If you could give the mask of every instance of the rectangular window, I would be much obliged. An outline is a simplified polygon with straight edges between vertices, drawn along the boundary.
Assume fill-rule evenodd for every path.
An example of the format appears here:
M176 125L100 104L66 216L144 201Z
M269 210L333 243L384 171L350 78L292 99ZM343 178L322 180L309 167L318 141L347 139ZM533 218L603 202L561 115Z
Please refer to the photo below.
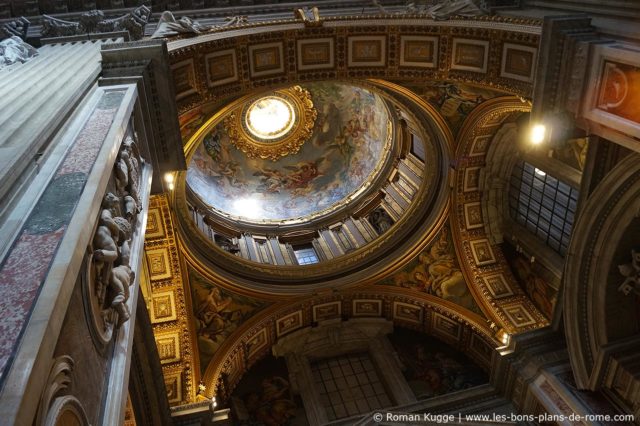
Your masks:
M393 405L368 354L361 353L359 354L351 354L333 358L319 360L311 364L312 372L315 384L320 394L320 399L330 421L366 413Z
M510 215L516 222L525 227L554 250L564 256L568 248L579 191L576 189L526 162L520 162L515 168L512 176L509 194Z
M318 263L319 259L315 250L311 244L307 244L309 245L295 246L293 247L294 253L299 265L304 265Z

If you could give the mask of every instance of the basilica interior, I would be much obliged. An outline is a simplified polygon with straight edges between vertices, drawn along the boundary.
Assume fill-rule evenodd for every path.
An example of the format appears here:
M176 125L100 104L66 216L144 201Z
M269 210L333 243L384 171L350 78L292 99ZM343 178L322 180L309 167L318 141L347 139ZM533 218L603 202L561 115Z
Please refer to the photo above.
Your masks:
M0 0L0 413L0 423L10 425L219 425L272 426L460 424L640 424L640 4L634 0L475 0L270 2L253 0Z

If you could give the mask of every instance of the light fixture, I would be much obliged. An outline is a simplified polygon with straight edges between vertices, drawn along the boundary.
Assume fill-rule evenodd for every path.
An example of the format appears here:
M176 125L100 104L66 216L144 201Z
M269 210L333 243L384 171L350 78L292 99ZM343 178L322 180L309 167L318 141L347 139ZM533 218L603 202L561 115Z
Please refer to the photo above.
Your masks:
M537 145L545 141L546 133L546 126L542 124L536 124L531 127L530 136L530 142L535 145Z
M536 168L534 168L534 173L535 171L536 175L543 177L546 176L546 172L543 171L543 170Z
M173 172L168 172L164 174L164 179L167 184L168 189L171 191L175 189L174 180L175 180Z

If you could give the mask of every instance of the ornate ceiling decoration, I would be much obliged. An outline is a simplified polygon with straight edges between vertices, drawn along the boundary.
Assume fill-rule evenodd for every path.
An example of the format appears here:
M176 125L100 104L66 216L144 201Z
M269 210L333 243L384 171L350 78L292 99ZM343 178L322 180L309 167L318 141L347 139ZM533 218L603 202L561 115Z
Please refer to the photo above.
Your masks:
M280 224L304 224L315 218L336 212L368 190L381 173L392 151L392 118L383 98L366 88L352 84L323 82L309 84L257 95L233 108L231 113L209 122L200 128L201 137L196 137L196 148L187 154L190 159L186 182L198 198L214 215L249 223ZM259 139L251 135L249 116L264 100L281 102L280 106L285 113L291 107L292 121L284 120L278 124L273 137Z
M244 373L259 360L271 351L271 347L282 337L320 321L336 318L386 318L396 325L426 333L460 349L488 370L496 349L501 344L494 336L495 332L489 328L481 317L440 299L427 295L419 298L403 289L370 289L344 292L273 305L261 311L242 324L220 345L214 356L204 370L203 380L207 388L207 396L216 395L223 400L231 393Z
M268 159L275 162L282 157L298 153L303 144L311 137L314 125L318 114L309 91L297 85L290 88L279 90L269 94L264 94L232 112L224 121L224 127L231 143L250 158Z
M211 167L204 167L206 162L217 168L231 162L222 151L215 161L207 152L208 139L203 137L224 111L215 116L194 135L186 150L195 149L186 181L180 176L177 181L175 196L180 226L189 245L188 252L195 262L209 263L220 271L222 281L232 280L237 285L273 292L272 284L296 283L294 292L308 291L307 284L324 287L331 285L355 285L362 280L374 282L381 277L371 270L346 278L346 271L358 271L364 265L372 265L388 256L397 259L393 267L382 263L376 266L385 275L409 260L427 245L444 219L447 203L446 177L442 172L446 167L451 138L443 119L430 105L393 84L382 82L363 82L378 94L362 89L349 89L347 97L343 99L345 83L324 83L308 84L318 106L319 115L314 138L305 144L298 157L308 148L324 162L345 158L352 165L360 163L367 167L339 168L324 174L320 183L333 179L333 191L310 185L304 192L294 187L293 200L298 193L311 200L356 187L355 197L342 195L344 206L318 218L306 216L288 223L255 223L232 221L210 225L218 220L207 205L188 203L189 191L193 190L201 198L209 186L208 180L223 181L226 189L234 183L242 189L247 186L224 176L223 169L210 174ZM313 243L317 253L325 261L302 268L290 260L291 250L286 244ZM381 144L381 137L388 134L387 113L399 114L395 107L416 127L412 131L397 123L391 126L394 140L389 150ZM373 164L386 154L390 155L384 174L376 174ZM339 176L356 173L355 177L377 176L354 184ZM259 183L266 181L276 185L280 180L265 177L265 172L258 170ZM423 148L420 154L411 153L412 133L416 135L415 145ZM404 102L421 104L413 111L405 110ZM394 105L393 111L386 109L384 98ZM277 162L294 161L297 156L288 156ZM323 91L335 91L335 95L315 95ZM228 201L245 198L243 194L237 194ZM249 175L256 174L255 167L248 167ZM343 109L349 113L342 118L339 113ZM229 203L218 202L229 210ZM270 160L264 167L273 169ZM218 245L218 233L224 241ZM264 183L263 192L270 196ZM369 192L359 193L367 187ZM389 93L381 88L386 85Z
M236 30L222 30L214 34L167 42L180 114L211 104L220 106L227 101L263 88L294 85L301 81L378 78L395 81L420 81L441 80L478 85L526 97L531 97L541 31L541 21L497 16L436 21L422 17L367 16L366 18L350 17L324 19L321 27L305 27L303 23L292 21L266 22Z
M461 160L457 162L451 223L462 270L466 279L485 313L509 333L524 331L546 326L549 322L521 289L512 273L500 246L496 243L491 241L485 230L482 203L483 192L480 186L480 174L485 165L485 159L494 137L502 124L522 112L528 112L531 106L514 97L498 97L484 103L473 111L466 120L458 135L456 157Z
M158 350L169 402L172 406L188 404L195 401L197 388L197 348L193 330L188 293L185 289L184 272L170 210L168 197L164 194L150 197L145 242L145 262L148 271L141 283L147 284L143 290Z

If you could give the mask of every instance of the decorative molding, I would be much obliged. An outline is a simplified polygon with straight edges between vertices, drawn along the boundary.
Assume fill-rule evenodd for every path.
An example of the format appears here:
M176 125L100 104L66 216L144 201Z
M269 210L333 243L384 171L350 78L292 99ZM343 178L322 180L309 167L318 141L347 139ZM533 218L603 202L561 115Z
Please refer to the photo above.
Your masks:
M181 261L166 193L150 197L148 217L154 217L148 223L155 232L146 235L145 248L147 271L145 275L149 281L148 287L152 292L145 297L162 365L162 369L167 389L170 406L183 405L195 401L196 396L197 372L198 364L196 338L190 315L189 295ZM161 266L154 267L152 261L156 257L161 260Z
M540 22L501 17L483 17L435 21L417 15L404 17L382 16L327 18L321 27L291 27L286 21L254 23L237 28L221 29L214 34L172 41L168 45L172 65L191 58L195 61L197 86L203 90L178 99L179 110L181 114L202 106L221 105L232 99L265 87L294 85L298 82L341 78L356 79L377 78L396 81L429 79L468 83L505 91L520 96L531 97L531 81L524 78L524 66L513 56L519 51L528 52L539 47ZM217 52L227 52L236 51L238 78L212 87L208 74L206 57ZM502 58L511 54L511 61Z
M315 322L313 314L317 307L340 305L341 316L321 322L321 324L341 324L340 319L352 318L365 321L387 319L399 326L407 327L436 336L471 354L482 354L479 363L485 368L489 367L494 349L501 345L483 318L454 304L427 294L416 296L415 292L404 289L378 286L365 290L340 292L330 296L318 296L279 303L260 312L244 323L226 339L215 354L207 368L203 378L207 390L205 395L225 400L242 376L278 340L277 336L292 332L292 336L302 333L301 328L309 327ZM281 340L288 340L288 335ZM469 335L475 336L469 340Z
M297 85L292 87L275 91L271 93L264 93L247 102L244 106L232 112L223 122L232 144L251 158L269 159L275 162L282 157L296 154L311 135L317 116L317 112L315 108L309 91ZM249 129L248 118L249 110L255 103L268 96L272 96L276 99L280 99L291 107L291 129L276 139L262 140Z
M458 136L458 147L455 158L464 159L456 165L457 177L455 181L453 201L452 230L455 236L456 248L463 273L473 293L476 300L487 315L510 334L547 326L548 321L543 314L539 312L522 290L510 271L499 245L493 244L486 233L484 223L487 219L482 217L482 226L473 226L481 223L471 219L472 207L482 205L483 192L481 175L484 171L486 156L491 150L494 137L501 129L500 124L512 120L521 112L529 111L529 105L514 97L499 97L485 102L468 116Z

